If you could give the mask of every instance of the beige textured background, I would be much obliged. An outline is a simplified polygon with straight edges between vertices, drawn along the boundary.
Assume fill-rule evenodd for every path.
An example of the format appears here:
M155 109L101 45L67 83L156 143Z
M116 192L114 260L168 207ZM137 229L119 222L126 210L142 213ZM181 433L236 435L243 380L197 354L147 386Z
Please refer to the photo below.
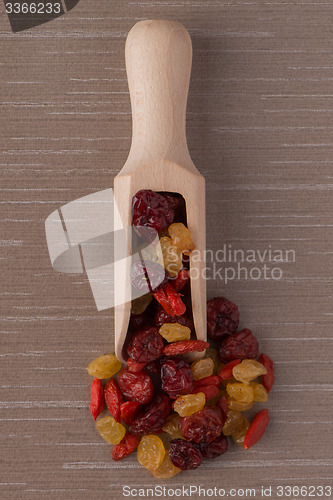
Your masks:
M333 3L328 0L271 1L217 0L82 1L64 17L32 30L13 35L1 4L0 32L1 114L1 197L0 201L1 351L0 414L1 459L0 492L1 499L83 499L122 498L121 485L177 484L228 487L329 484L332 470L332 334L333 138ZM101 441L94 428L88 409L90 379L84 368L92 358L113 348L113 311L97 313L86 277L58 274L51 269L44 234L44 219L56 208L76 198L112 186L113 178L125 161L130 144L131 116L124 64L124 43L127 32L138 19L162 17L181 20L192 35L194 54L192 78L188 106L188 143L193 160L207 180L207 247L216 250L226 243L242 249L295 249L297 262L282 265L283 280L236 280L225 285L220 279L208 281L208 295L223 294L240 305L242 327L249 326L260 339L261 349L275 359L277 381L268 403L272 417L271 426L259 445L246 452L234 446L222 457L166 482L156 481L136 463L135 455L120 464L111 462L109 445Z

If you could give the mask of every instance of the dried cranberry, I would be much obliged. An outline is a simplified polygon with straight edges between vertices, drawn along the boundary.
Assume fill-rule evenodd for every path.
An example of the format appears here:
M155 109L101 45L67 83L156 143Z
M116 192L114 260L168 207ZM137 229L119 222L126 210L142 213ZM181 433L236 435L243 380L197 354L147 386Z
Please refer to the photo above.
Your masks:
M210 442L217 438L222 432L223 422L221 413L213 408L204 407L203 410L199 411L188 417L181 417L179 423L181 432L185 438L196 443L203 442Z
M162 355L164 344L162 336L158 332L158 327L151 327L146 329L139 332L135 333L131 339L127 348L127 352L131 359L136 362L141 363L148 363L157 359Z
M227 414L228 410L228 403L226 397L223 395L221 395L221 396L218 402L217 403L217 407L221 410L223 417L224 422L226 419Z
M186 284L190 278L190 274L188 270L186 269L182 269L175 278L172 279L172 284L175 290L178 292L183 289L183 288Z
M132 424L136 417L141 405L138 403L134 401L127 401L123 403L122 403L120 407L121 413L121 419L125 424L129 426Z
M145 261L137 261L132 264L131 273L131 281L134 287L140 291L146 293L151 292L155 292L167 282L168 278L167 273L163 266L155 262Z
M139 414L130 427L130 432L136 435L149 434L159 432L162 428L164 424L166 419L171 412L170 400L168 396L164 394L158 394L153 400L148 407L143 410Z
M139 314L131 314L129 324L129 330L131 331L135 331L143 328L151 319L151 311L148 307L143 313Z
M223 363L227 363L236 359L253 359L258 356L259 344L257 339L252 333L249 329L243 329L242 331L238 332L233 335L229 335L222 339L219 347L218 354L219 359Z
M155 230L159 234L173 222L174 218L174 211L169 206L168 200L160 194L150 190L139 190L134 196L132 200L132 223L138 235L150 241L152 241L155 237L151 229Z
M217 297L210 299L207 303L207 333L210 338L214 340L220 340L227 334L231 334L237 331L239 323L239 312L237 306L227 299L223 297Z
M194 329L194 328L192 319L186 315L185 314L180 316L172 316L167 313L162 306L158 306L154 319L155 324L159 326L160 326L165 323L178 323L182 325L190 328L193 333Z
M152 362L146 364L145 369L150 373L157 376L160 376L161 367L160 365L161 357L160 360L156 360Z
M273 361L267 355L262 353L259 358L258 361L266 368L267 372L266 374L261 376L261 382L262 384L265 388L268 394L270 391L274 383L275 378Z
M169 209L173 210L174 212L174 222L185 222L186 209L185 205L185 201L183 197L179 194L175 193L162 192L161 195L167 200Z
M131 373L128 369L124 368L120 373L118 377L118 384L124 396L130 400L135 401L142 404L147 404L152 400L154 391L153 385L151 380L148 374L144 370L140 372L136 373Z
M200 466L202 462L202 455L200 450L198 446L193 443L186 441L182 439L174 439L170 442L169 451L169 457L174 466L178 467L179 469L184 470L194 469Z
M146 364L145 362L137 362L130 358L128 358L127 361L128 371L136 373L142 371Z
M222 434L213 441L209 443L205 442L201 442L200 445L200 449L203 457L206 458L210 459L215 458L221 455L227 451L228 449L228 442L226 437Z
M171 396L176 396L189 393L193 390L194 384L193 376L191 368L188 363L181 359L176 359L168 358L163 364L161 370L162 389Z

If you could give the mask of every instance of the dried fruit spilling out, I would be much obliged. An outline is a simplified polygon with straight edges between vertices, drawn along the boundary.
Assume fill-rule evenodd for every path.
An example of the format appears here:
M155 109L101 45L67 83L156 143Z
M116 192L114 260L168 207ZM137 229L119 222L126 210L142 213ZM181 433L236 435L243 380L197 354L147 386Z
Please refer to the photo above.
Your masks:
M131 273L132 285L144 294L133 301L126 346L127 368L112 354L104 354L90 363L87 370L94 379L92 383L90 409L98 431L105 441L113 445L111 458L117 462L136 452L139 463L157 479L169 479L182 471L199 467L204 460L220 457L228 451L228 439L246 449L257 443L264 433L269 423L269 413L267 409L260 410L250 422L244 413L258 402L266 402L274 382L274 362L264 353L258 358L259 346L258 339L246 328L239 331L239 312L236 305L224 297L211 298L207 304L207 333L213 344L196 339L191 309L189 256L196 246L186 225L185 201L180 195L141 190L133 198L132 223L139 237L141 246L145 243L156 245L159 237L161 248L160 257L150 261L140 260L133 263ZM144 254L158 255L156 250ZM190 360L191 353L195 353L197 357Z

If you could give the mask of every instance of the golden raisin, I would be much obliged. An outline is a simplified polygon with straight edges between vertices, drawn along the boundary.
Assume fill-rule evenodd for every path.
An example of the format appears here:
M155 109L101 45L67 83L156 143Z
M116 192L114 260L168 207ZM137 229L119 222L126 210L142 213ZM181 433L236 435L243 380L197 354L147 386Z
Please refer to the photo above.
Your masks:
M205 393L199 392L195 394L191 394L183 395L177 398L174 403L174 410L182 417L187 417L203 409L205 405L206 400Z
M150 471L152 475L156 478L161 479L167 479L172 477L176 475L182 470L175 466L174 466L169 457L168 453L165 454L165 455L162 463L158 469Z
M163 427L163 431L170 435L173 439L185 439L180 430L179 426L179 422L180 418L178 414L174 413L168 417Z
M237 435L243 429L245 420L244 421L244 417L246 418L243 414L238 411L235 411L232 410L228 411L226 420L223 427L223 434L227 436L228 435L232 435L230 436Z
M214 370L214 361L210 358L206 358L195 361L191 364L191 368L194 380L199 380L203 378L208 377L212 375Z
M172 244L176 246L185 254L189 254L196 248L193 241L189 229L181 223L174 223L169 226L168 231L171 237Z
M234 442L239 445L243 446L245 438L246 433L250 425L250 424L247 418L243 413L242 416L242 422L237 429L231 436Z
M158 436L154 435L147 435L142 437L137 450L137 457L140 464L147 469L151 471L158 469L161 465L163 461L165 454L165 449L162 440Z
M247 403L243 403L230 398L227 399L228 407L229 409L241 412L247 411L247 410L251 409L254 403L254 402Z
M228 383L226 389L229 396L233 399L239 402L244 403L249 403L253 401L254 401L254 397L253 388L249 385L237 382L233 383Z
M250 385L252 387L254 395L254 401L259 402L266 402L268 399L268 394L265 388L262 384L253 382L251 382Z
M152 293L148 293L144 295L133 300L132 299L131 308L131 313L135 315L141 314L145 311L152 300Z
M233 375L235 379L246 384L253 380L258 376L266 374L267 372L266 368L262 364L257 361L253 359L244 359L241 363L235 366L232 370Z
M114 445L116 445L120 443L124 437L126 433L126 428L122 424L117 422L112 416L107 416L99 419L96 423L96 427L98 431L105 441Z
M178 323L164 323L159 330L160 335L166 339L169 343L182 340L189 340L191 335L191 329Z
M106 379L111 377L117 373L122 367L122 363L116 358L115 354L110 354L100 356L90 363L87 369L88 373L94 377L101 379Z
M162 254L163 262L160 262L168 272L171 277L176 277L183 266L182 259L182 254L181 249L173 244L171 238L167 237L160 237L160 243Z

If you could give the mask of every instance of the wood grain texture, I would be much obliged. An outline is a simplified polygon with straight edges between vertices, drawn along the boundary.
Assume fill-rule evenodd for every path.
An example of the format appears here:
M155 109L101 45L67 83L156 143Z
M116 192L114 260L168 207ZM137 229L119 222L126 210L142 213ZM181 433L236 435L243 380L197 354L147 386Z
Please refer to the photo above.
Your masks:
M124 462L112 463L109 446L97 436L88 408L90 378L84 368L95 356L108 351L113 338L113 311L97 313L86 277L78 275L59 275L51 269L45 240L44 219L54 210L72 200L111 186L114 178L126 160L131 140L131 114L123 57L126 34L137 20L148 18L178 19L189 30L193 45L193 63L187 115L187 137L191 158L206 180L207 212L207 248L217 252L225 244L241 250L295 250L295 261L281 263L282 280L245 279L245 273L227 283L217 274L207 281L208 297L221 293L237 303L241 312L241 327L250 327L260 340L261 349L276 361L277 381L268 403L273 420L261 444L245 452L233 445L227 455L172 480L172 486L189 484L230 488L283 484L329 484L332 470L332 261L333 212L332 208L333 94L332 27L333 4L327 0L272 1L260 0L187 0L110 2L103 0L97 3L81 1L76 8L64 16L41 27L14 35L4 15L0 17L1 133L0 265L1 269L1 366L0 407L2 464L0 483L1 499L59 499L122 498L121 484L152 486L157 483L131 457Z

